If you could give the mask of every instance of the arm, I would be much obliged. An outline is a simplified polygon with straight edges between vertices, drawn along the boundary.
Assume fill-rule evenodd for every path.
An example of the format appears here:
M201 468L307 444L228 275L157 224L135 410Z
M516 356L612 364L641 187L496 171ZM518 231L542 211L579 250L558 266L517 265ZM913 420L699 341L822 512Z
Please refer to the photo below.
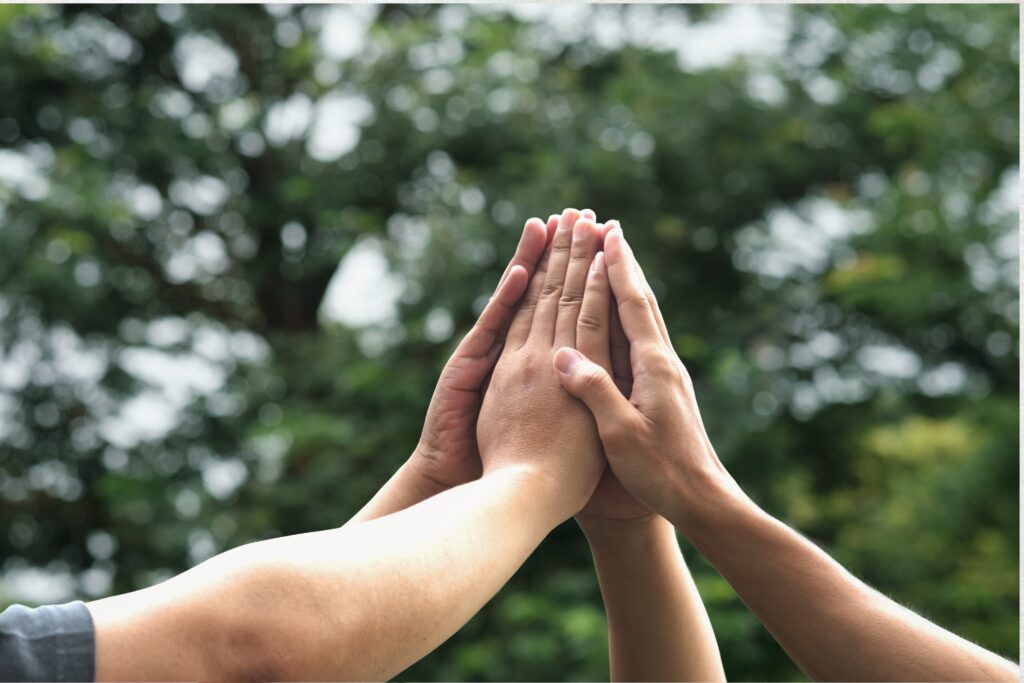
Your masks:
M578 212L565 212L524 302L517 311L482 405L477 426L482 476L391 515L333 530L252 544L223 554L159 586L89 604L96 628L99 679L365 679L391 677L444 641L498 590L553 526L580 510L593 491L604 467L589 413L562 390L550 369L556 323L569 324L557 305L569 253L570 225ZM565 435L565 443L549 439L555 429Z
M718 569L799 666L813 679L874 680L899 680L1018 681L1018 666L924 619L864 584L811 542L766 513L744 496L737 496L712 485L703 492L704 506L692 506L694 491L679 490L678 504L700 512L693 514L681 511L670 513L690 540ZM711 501L720 508L713 515L706 509ZM772 558L765 562L749 562L754 558Z
M725 681L725 676L715 636L697 588L685 564L672 525L631 496L608 467L586 507L576 517L591 546L608 620L611 679L634 681ZM610 315L613 306L603 252L595 255L585 284L565 282L582 304L574 340L575 347L615 376L616 390L629 397L634 383L629 362L630 347L616 315Z
M298 680L385 679L395 675L447 639L493 596L552 528L573 513L556 490L527 468L507 468L437 495L421 503L381 519L331 530L254 543L225 553L157 586L88 604L97 629L97 680Z
M716 567L801 668L812 678L855 680L1018 680L1018 666L926 621L861 583L815 546L753 505L721 464L704 429L688 375L674 352L655 300L619 229L612 229L605 240L607 268L622 324L632 349L633 390L629 400L623 397L606 371L573 349L560 349L555 359L564 386L588 405L595 417L608 460L620 482L637 498L672 521Z
M584 528L594 557L608 620L611 676L612 681L724 681L725 677L715 636L697 589L684 561L672 525L661 516L653 515L639 521L607 521L585 523Z

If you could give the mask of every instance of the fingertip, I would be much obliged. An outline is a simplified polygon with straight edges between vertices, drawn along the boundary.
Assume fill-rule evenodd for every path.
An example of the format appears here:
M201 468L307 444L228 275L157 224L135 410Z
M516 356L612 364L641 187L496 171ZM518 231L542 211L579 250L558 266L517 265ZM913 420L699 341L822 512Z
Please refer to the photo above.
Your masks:
M589 209L584 209L581 211L581 215L588 218L592 220L596 220L596 214L593 210Z
M606 269L605 256L604 251L600 251L595 254L591 267L591 271L600 274L604 273Z
M576 365L583 360L583 356L576 350L570 347L561 347L554 353L553 362L554 367L559 373L567 375L571 373Z
M623 242L624 238L621 228L617 225L613 225L606 233L604 239L604 250L607 256L610 261L617 262L621 259L623 252Z
M547 241L550 241L558 227L560 220L560 215L552 215L548 220L546 227L546 233Z
M526 289L528 284L528 272L522 265L514 265L509 272L506 281L506 287L509 292L510 299L518 299Z
M574 224L573 229L573 235L574 239L581 239L587 236L593 230L594 224L592 219L584 217L580 217Z
M540 218L536 217L530 217L526 222L524 226L524 231L538 228L536 227L543 228L545 224Z

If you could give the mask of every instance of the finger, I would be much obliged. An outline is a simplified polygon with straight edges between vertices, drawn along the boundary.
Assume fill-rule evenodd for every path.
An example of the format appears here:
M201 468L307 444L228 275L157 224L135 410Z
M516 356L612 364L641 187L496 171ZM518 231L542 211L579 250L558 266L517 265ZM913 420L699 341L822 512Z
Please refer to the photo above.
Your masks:
M516 309L516 304L526 289L528 281L527 271L524 267L516 265L511 268L505 281L499 284L495 292L473 326L460 343L453 355L465 359L473 359L485 357L505 330Z
M595 261L595 254L597 250L597 241L593 220L581 218L574 224L569 259L562 291L558 304L554 336L555 344L561 346L576 346L576 338L577 324L590 272Z
M568 347L562 347L556 353L553 360L560 383L570 394L583 401L594 416L602 442L614 434L620 434L628 432L623 426L636 414L636 410L623 395L605 370L575 350Z
M612 374L616 384L626 397L630 397L633 381L629 344L619 319L616 302L612 296L609 307L609 336Z
M529 282L526 294L510 326L506 339L506 347L513 349L518 349L523 345L529 336L536 307L544 281L551 247L551 239L557 227L559 220L559 215L552 215L548 220L545 227L545 249Z
M544 253L547 242L546 225L539 218L531 218L525 223L523 232L514 254L499 280L499 288L508 276L513 266L520 266L526 269L528 277L533 272Z
M553 339L558 310L558 303L562 292L572 244L573 227L579 218L579 211L570 208L563 211L551 242L544 280L536 306L530 332L530 338L536 337L549 343Z
M593 210L589 209L583 209L580 213L581 217L586 218L592 221L596 221L596 214Z
M609 336L611 295L603 252L598 252L594 257L587 278L581 306L576 323L575 346L579 351L607 370L612 368Z
M667 346L671 347L671 342L666 325L656 298L652 289L644 273L642 266L634 258L633 263L640 282L644 290L652 309L664 342ZM607 222L608 229L621 228L617 220L612 220Z
M662 343L661 333L645 291L633 266L635 259L623 236L621 228L613 227L605 236L605 252L610 285L616 299L619 317L626 336L631 345Z

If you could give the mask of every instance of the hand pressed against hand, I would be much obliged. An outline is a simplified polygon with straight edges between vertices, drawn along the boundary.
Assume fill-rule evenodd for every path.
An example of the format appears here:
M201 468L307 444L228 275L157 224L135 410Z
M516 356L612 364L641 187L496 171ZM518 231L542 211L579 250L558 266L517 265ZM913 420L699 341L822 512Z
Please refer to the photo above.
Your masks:
M585 407L564 391L551 367L554 352L558 347L575 344L577 324L588 272L598 245L598 235L592 219L584 218L575 209L567 209L561 214L549 247L530 283L526 296L510 327L503 350L494 371L481 409L477 432L484 472L505 467L524 467L536 473L557 490L565 517L572 515L584 505L594 489L605 467L593 418Z
M533 218L526 222L520 242L491 299L470 331L463 339L443 369L429 405L419 443L410 462L418 473L441 488L449 488L480 477L481 467L476 436L476 424L487 379L501 351L508 326L516 310L516 304L529 284L530 277L544 253L549 240L549 230L541 220Z
M560 348L555 359L562 385L587 405L595 417L608 462L616 476L630 493L653 510L671 519L685 517L686 510L677 510L681 493L692 492L712 483L733 493L742 494L719 460L704 429L688 373L674 351L655 299L620 229L616 226L609 230L604 241L606 268L623 330L628 340L633 381L628 400L604 367L583 349ZM588 295L599 296L601 291L596 287L587 291ZM683 499L699 500L700 496L683 495Z
M633 379L630 363L630 346L618 317L615 302L610 291L605 253L597 252L588 276L582 308L578 319L575 348L611 374L618 389L627 398L631 395ZM607 467L588 503L577 515L577 519L585 529L590 521L637 521L651 517L654 513L626 491L611 468ZM615 220L597 227L602 241L609 230L619 226Z

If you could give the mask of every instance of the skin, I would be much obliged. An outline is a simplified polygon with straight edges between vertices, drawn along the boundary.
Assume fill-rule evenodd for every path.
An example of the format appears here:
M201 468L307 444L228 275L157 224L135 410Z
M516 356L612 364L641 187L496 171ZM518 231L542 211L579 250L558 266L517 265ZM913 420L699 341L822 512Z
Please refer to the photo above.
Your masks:
M590 501L576 517L591 547L608 618L611 680L648 681L725 681L725 674L711 624L694 582L684 562L672 524L636 500L622 486L612 470L608 467ZM629 347L618 321L610 316L612 302L604 254L598 252L587 277L573 345L615 377L615 390L625 397L631 393L632 376L628 361Z
M675 354L656 300L618 226L611 227L604 241L608 277L628 344L634 385L627 399L605 367L569 345L556 352L555 366L564 387L589 407L595 417L608 462L620 482L637 499L672 522L720 572L806 674L815 680L898 680L1017 681L1018 666L931 623L863 584L817 547L755 505L730 476L718 458L704 428L688 372Z
M341 528L259 542L233 549L157 586L87 604L96 628L97 680L372 680L390 678L441 644L498 591L553 527L577 513L589 499L605 467L590 414L560 388L550 369L558 323L567 326L574 309L558 305L571 251L571 228L579 212L567 212L560 219L538 270L545 278L518 310L513 306L526 285L527 268L514 262L493 299L443 375L430 410L421 446L447 437L464 448L418 450L395 485L375 502L364 517ZM485 394L477 423L480 476L474 480L471 440L462 421L449 418L461 409L471 415L503 328L515 312L505 350L513 340L515 359L495 367ZM554 425L581 437L573 448L547 437ZM532 263L539 240L524 233L524 263ZM418 498L428 498L386 516L368 517ZM455 485L431 496L429 483ZM570 414L554 418L549 411L563 409ZM509 424L510 413L521 418Z
M429 405L420 439L412 455L366 505L348 523L367 521L399 511L450 488L479 478L482 472L476 436L476 424L485 387L503 346L507 330L532 273L545 253L558 221L558 216L551 216L546 223L534 218L527 221L516 252L499 281L496 296L508 286L507 299L499 299L497 306L488 306L470 331L460 343L442 371Z
M594 493L576 518L591 547L608 618L611 680L725 680L721 659L706 611L683 559L673 525L628 494L607 466ZM465 400L470 392L482 393L494 363L495 349L504 345L504 330L488 336L487 341L474 341L475 328L458 347L442 374L429 409L421 441L412 457L353 520L371 519L391 513L479 475L479 449L472 438L481 400ZM575 224L559 303L568 319L578 316L575 329L565 325L556 330L557 343L577 344L614 373L618 387L628 396L632 383L628 342L612 306L608 317L582 307L585 286L592 306L602 298L606 309L611 306L611 295L604 267L589 268L589 263L602 263L600 249L607 226L596 223L594 211L583 210ZM528 224L512 264L530 268L561 226L563 242L566 231L562 216L551 216L546 225L546 236ZM524 310L513 342L521 352L524 319L539 303L550 270L546 259L523 305ZM464 444L463 448L445 450L433 444Z

